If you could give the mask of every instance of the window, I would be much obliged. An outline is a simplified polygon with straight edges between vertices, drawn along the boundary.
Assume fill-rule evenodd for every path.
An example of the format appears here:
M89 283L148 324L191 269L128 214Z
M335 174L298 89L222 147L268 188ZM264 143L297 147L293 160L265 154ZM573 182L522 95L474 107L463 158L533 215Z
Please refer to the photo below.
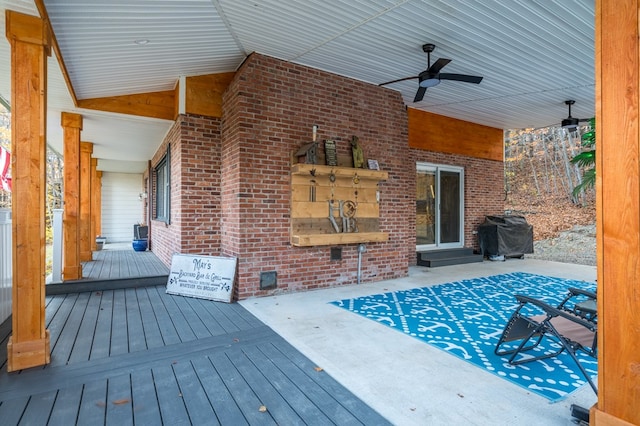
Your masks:
M154 172L154 185L155 191L154 210L154 218L161 221L168 223L170 222L170 174L169 147L166 154L155 167Z

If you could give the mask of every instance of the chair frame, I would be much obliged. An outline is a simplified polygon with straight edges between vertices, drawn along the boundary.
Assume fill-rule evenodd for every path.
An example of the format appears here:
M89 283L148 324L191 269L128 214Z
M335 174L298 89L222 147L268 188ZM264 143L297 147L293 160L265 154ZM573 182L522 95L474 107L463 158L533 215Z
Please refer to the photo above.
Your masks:
M509 356L508 363L512 365L516 365L557 356L566 350L577 365L581 372L596 394L598 389L576 356L577 351L581 351L592 357L597 359L597 311L595 307L595 293L575 288L570 288L569 293L557 307L552 306L540 300L524 295L514 295L519 304L509 320L497 344L494 353L499 356ZM584 327L595 334L590 348L574 341L561 334L551 321L558 317L563 318ZM516 359L518 355L536 348L546 336L548 338L560 344L560 349L554 352ZM527 315L523 311L526 305L533 305L544 313L537 318ZM520 344L514 349L500 349L505 342L511 342L520 340ZM586 300L574 302L575 296Z

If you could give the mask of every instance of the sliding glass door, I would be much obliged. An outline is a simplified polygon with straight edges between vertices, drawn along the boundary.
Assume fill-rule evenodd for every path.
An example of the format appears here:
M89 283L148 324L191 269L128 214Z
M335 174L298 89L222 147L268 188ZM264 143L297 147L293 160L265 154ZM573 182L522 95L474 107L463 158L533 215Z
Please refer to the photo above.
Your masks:
M464 180L463 169L458 167L421 163L417 163L416 200L416 222L417 250L425 250L439 248L445 248L462 247L464 243L463 238L463 223L464 201L463 196Z

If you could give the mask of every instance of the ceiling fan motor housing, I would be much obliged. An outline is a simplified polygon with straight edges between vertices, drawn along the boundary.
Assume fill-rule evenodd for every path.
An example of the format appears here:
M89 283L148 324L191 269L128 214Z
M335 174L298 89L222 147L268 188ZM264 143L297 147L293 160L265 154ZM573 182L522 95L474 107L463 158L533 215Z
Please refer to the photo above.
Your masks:
M423 44L422 48L425 53L430 53L434 51L436 46L434 45L436 44L429 43L425 43L427 44Z
M579 123L579 119L577 118L569 117L567 118L562 120L561 125L564 128L569 129L573 129L577 128Z
M427 70L422 72L419 75L419 86L422 87L429 88L427 87L432 87L440 83L440 79L435 75Z

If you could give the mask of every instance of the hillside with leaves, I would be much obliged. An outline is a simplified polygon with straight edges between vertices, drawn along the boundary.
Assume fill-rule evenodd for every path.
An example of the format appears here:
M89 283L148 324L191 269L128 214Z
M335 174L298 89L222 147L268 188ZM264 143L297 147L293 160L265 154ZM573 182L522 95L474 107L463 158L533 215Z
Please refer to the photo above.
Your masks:
M571 159L586 149L581 142L582 135L591 130L589 125L579 127L576 132L569 132L559 127L536 129L513 130L505 132L505 207L511 214L524 216L534 228L534 239L538 240L556 237L560 232L570 229L576 225L590 225L595 223L595 193L593 188L585 189L574 195L574 188L583 182L584 169L577 164L572 163Z

